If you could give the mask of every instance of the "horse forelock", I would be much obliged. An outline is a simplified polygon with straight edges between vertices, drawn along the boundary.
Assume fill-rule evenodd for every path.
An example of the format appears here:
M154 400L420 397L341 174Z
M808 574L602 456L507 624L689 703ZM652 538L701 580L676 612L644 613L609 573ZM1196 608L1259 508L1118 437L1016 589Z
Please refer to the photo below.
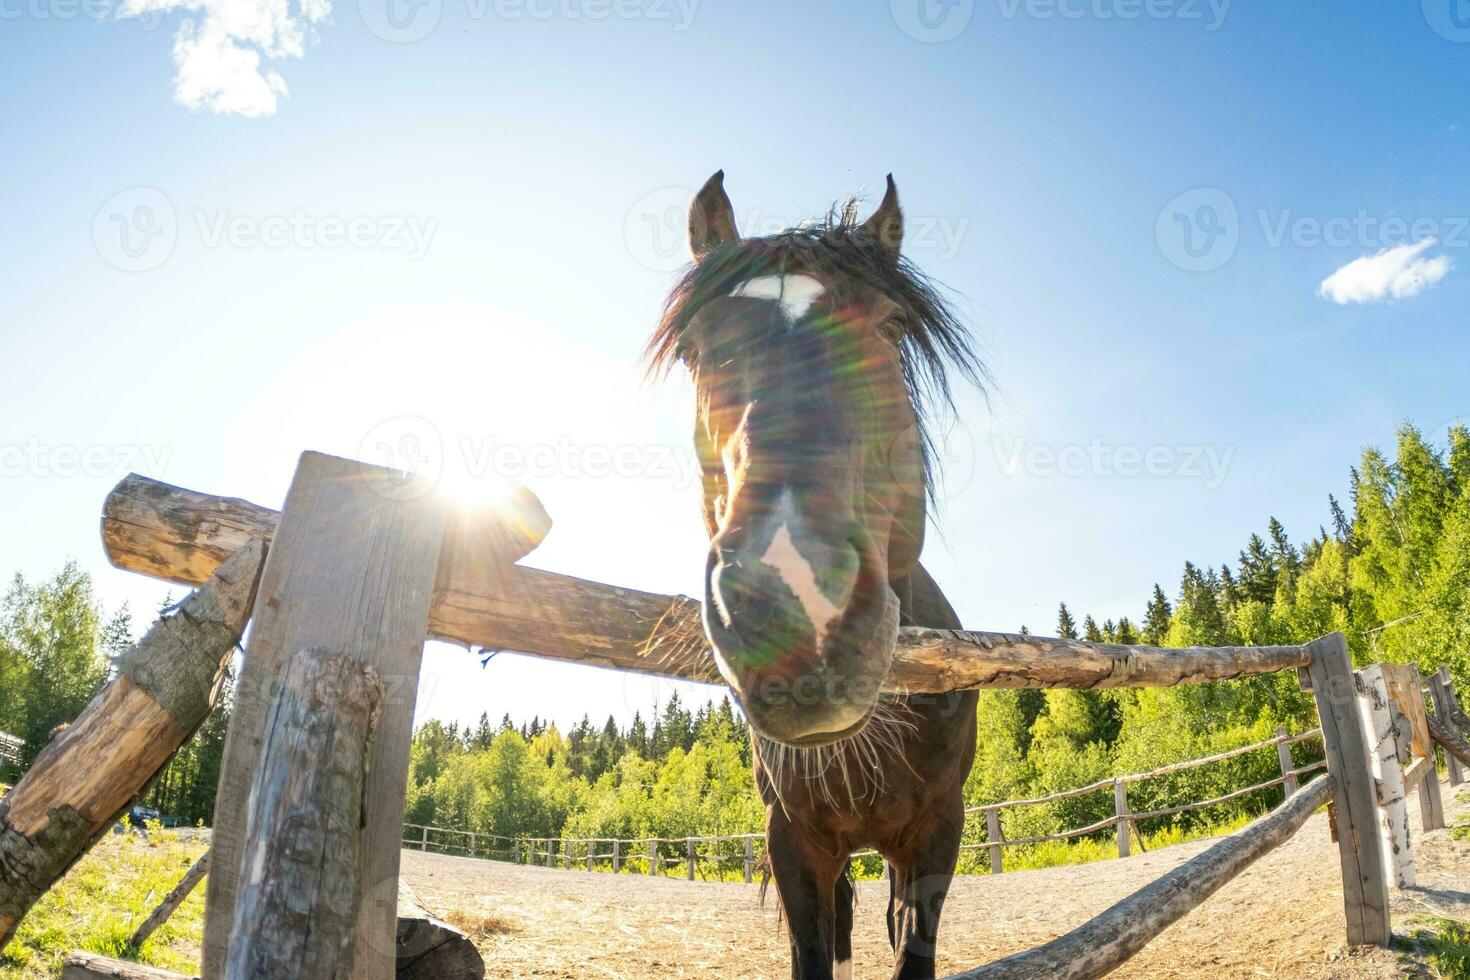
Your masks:
M821 280L838 300L858 286L879 291L905 310L905 328L898 347L905 386L919 424L925 491L931 498L935 491L933 464L935 457L934 418L953 409L952 375L984 392L991 376L976 353L970 334L956 315L944 289L904 257L881 243L859 235L855 198L830 209L824 220L763 237L733 240L717 246L684 273L668 297L659 322L644 351L650 375L661 376L676 363L680 339L691 319L709 299L734 293L753 280L774 276L805 275Z

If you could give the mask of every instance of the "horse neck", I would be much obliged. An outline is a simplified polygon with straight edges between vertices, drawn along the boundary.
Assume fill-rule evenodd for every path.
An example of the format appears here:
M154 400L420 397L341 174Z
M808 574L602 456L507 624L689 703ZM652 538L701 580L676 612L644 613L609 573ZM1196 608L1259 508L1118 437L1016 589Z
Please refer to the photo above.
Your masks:
M902 578L894 580L891 584L900 602L900 623L905 626L921 626L935 628L958 629L962 627L958 616L938 585L920 563L916 562L911 572Z

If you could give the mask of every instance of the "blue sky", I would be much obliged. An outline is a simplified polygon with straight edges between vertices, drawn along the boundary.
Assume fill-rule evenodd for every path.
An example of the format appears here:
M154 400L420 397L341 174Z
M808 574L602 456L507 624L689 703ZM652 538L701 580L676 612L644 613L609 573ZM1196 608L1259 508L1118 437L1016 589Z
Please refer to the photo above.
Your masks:
M106 567L95 529L104 493L127 470L278 506L301 449L363 456L419 437L449 478L518 476L543 498L557 525L531 564L638 588L698 593L703 546L688 438L692 406L684 380L644 386L636 357L685 252L678 232L689 193L720 167L746 232L793 224L850 191L870 194L894 171L909 219L909 256L953 289L997 380L989 402L967 393L950 433L943 509L924 558L972 628L1051 630L1058 599L1101 618L1139 615L1155 580L1173 592L1182 561L1222 562L1274 513L1299 540L1316 530L1364 443L1386 444L1404 418L1434 432L1470 411L1467 300L1470 8L1464 1L1252 3L1196 0L870 0L790 4L729 0L448 0L172 1L0 0L3 347L0 376L0 574L48 575L71 555L96 574L103 600L149 611L170 587ZM484 669L460 650L430 647L420 717L632 715L675 689L668 684L504 655Z

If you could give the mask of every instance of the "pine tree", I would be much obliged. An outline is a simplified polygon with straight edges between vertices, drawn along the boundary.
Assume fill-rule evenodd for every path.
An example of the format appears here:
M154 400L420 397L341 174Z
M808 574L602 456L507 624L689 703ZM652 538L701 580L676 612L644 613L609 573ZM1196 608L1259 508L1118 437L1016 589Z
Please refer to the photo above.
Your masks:
M1158 583L1155 582L1153 596L1147 605L1142 634L1143 642L1149 645L1160 646L1166 642L1173 610L1169 601Z
M1252 533L1245 548L1239 554L1239 585L1244 599L1269 604L1274 600L1277 584L1276 565L1266 543L1258 534Z
M1057 632L1058 638L1074 640L1078 639L1077 625L1065 602L1059 603Z
M1114 636L1114 642L1125 645L1135 645L1139 643L1139 636L1127 617L1121 617L1117 624Z
M1083 637L1086 641L1095 643L1104 642L1104 636L1093 617L1090 614L1085 617L1083 625Z

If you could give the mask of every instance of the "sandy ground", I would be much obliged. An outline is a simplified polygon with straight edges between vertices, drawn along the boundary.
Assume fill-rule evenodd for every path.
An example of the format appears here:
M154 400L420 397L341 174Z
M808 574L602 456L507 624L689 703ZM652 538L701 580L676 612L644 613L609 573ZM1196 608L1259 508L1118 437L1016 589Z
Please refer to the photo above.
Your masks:
M538 868L404 851L403 876L432 911L443 916L454 910L503 916L512 930L479 942L491 977L589 978L704 977L776 978L789 976L788 952L772 898L762 909L756 887ZM1424 975L1413 955L1385 950L1350 950L1345 946L1340 873L1325 814L1318 813L1290 842L1268 855L1163 934L1113 976L1139 978L1381 978ZM940 975L977 965L1055 938L1211 845L1196 842L1145 855L1085 865L955 879L940 935ZM1395 935L1412 934L1416 921L1438 915L1470 920L1470 841L1455 841L1446 829L1414 837L1419 887L1394 894L1392 912ZM884 922L886 882L861 884L854 936L856 977L887 977L892 969ZM1442 785L1450 827L1470 821L1470 790ZM1410 826L1420 827L1416 808Z

